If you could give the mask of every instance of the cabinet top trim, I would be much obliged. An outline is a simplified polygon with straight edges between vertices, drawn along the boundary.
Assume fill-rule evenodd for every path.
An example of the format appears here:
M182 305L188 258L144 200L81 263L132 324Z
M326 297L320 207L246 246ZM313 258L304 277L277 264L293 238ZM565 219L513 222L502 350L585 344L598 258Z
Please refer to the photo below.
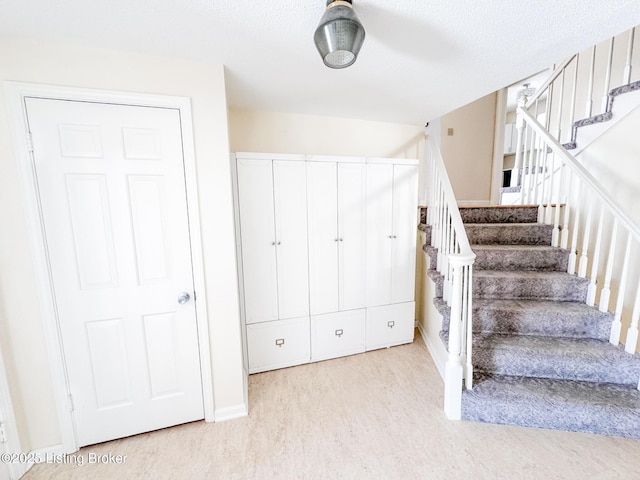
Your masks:
M276 153L238 152L233 155L236 159L275 160L307 161L324 162L360 163L381 164L419 165L419 159L390 158L355 156L321 155L290 154Z

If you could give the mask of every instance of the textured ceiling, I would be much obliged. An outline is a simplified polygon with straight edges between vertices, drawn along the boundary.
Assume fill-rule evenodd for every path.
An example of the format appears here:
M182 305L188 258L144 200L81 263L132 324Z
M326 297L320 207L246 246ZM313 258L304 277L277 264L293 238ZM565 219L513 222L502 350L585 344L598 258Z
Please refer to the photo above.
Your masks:
M228 101L232 107L337 116L394 122L420 124L539 71L573 53L640 23L640 0L354 0L355 9L366 30L366 39L357 62L346 70L331 70L324 66L312 42L313 33L324 10L325 0L274 1L236 0L0 0L0 35L25 37L54 42L68 43L222 63L226 66Z

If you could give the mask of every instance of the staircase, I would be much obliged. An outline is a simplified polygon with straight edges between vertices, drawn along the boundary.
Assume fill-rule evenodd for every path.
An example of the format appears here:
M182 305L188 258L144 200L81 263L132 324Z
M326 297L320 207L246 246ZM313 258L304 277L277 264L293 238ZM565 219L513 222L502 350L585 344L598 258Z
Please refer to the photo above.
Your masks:
M640 438L640 392L637 387L640 376L640 356L626 353L622 347L609 344L613 313L600 311L585 304L590 280L566 273L570 250L551 246L553 226L537 223L538 210L537 206L461 207L460 214L472 249L476 255L473 274L472 339L473 389L462 391L462 420L576 431ZM446 348L449 344L449 328L450 308L443 299L443 276L436 270L437 250L431 246L429 225L420 228L428 234L424 250L431 259L428 275L435 284L434 304L443 318L440 336Z

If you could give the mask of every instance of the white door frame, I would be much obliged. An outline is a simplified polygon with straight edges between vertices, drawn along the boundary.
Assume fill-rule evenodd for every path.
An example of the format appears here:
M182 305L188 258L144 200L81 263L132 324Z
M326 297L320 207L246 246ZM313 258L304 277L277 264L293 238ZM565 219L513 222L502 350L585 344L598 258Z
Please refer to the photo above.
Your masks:
M10 394L2 352L0 350L0 417L1 423L0 428L2 431L0 435L4 434L6 441L4 445L0 439L0 453L7 453L18 454L22 452ZM25 463L11 462L4 462L6 466L9 476L12 480L20 478L27 470Z
M195 303L203 394L205 421L214 421L214 402L208 322L206 302L202 247L192 120L190 98L53 86L18 82L4 82L15 154L19 165L24 206L28 224L31 250L38 287L39 298L54 390L63 451L69 454L78 450L73 417L70 406L67 377L59 326L53 293L38 193L36 185L31 143L28 135L25 97L31 97L177 109L180 113L182 134L189 227L195 291L198 295Z

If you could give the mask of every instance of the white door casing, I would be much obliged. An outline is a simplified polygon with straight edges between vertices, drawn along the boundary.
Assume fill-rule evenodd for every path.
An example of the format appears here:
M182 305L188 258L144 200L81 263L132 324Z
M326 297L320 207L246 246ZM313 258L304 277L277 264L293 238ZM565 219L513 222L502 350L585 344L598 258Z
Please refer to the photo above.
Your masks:
M52 285L49 280L50 266L46 251L45 235L40 223L41 218L39 193L35 187L35 173L31 157L27 118L26 99L32 97L84 102L101 102L120 105L172 109L178 113L181 127L181 153L184 157L183 200L186 192L189 206L188 217L188 231L191 237L192 256L194 265L193 280L197 291L204 292L204 277L199 222L190 104L188 98L125 93L9 82L5 83L14 144L20 169L25 210L29 221L31 246L39 292L38 298L45 320L44 325L62 440L59 451L70 452L75 451L82 440L76 437L73 424L74 419L69 407L69 387L66 382L66 366L61 344L58 335L58 320ZM208 330L205 299L203 294L194 305L198 313L197 326L198 335L194 350L200 361L199 381L203 390L199 402L202 413L202 400L204 396L204 414L207 421L214 421L213 391L208 338ZM149 201L161 186L149 172L133 172L139 177L130 179L135 191L130 199L134 210L136 204L140 207L145 198ZM152 337L166 340L172 329L170 315L147 316L147 324L153 319L159 321L154 329L150 328L145 348L149 347L153 357ZM99 199L103 189L86 189L87 185L100 185L101 181L92 176L92 172L82 172L71 181L70 194L79 194L83 187L93 195L93 200ZM161 398L162 382L157 373L167 367L166 357L156 350L155 373L147 370L147 384L155 383L155 395ZM145 217L137 227L139 239L153 230L153 215ZM129 131L138 141L138 147L153 145L148 131ZM134 253L149 260L154 251L142 251L138 250ZM132 147L131 157L144 157L145 153ZM78 220L87 206L82 205L75 211ZM146 273L152 272L158 265L147 263ZM118 329L114 327L111 331L111 340L116 336ZM128 139L130 146L137 142L129 135ZM143 163L153 159L136 158ZM114 226L123 221L116 219ZM164 382L171 376L164 376ZM108 322L100 326L108 327ZM175 292L171 297L176 300ZM169 307L164 313L171 312ZM167 210L173 210L171 204ZM84 280L91 279L85 275ZM165 392L169 398L171 393Z

